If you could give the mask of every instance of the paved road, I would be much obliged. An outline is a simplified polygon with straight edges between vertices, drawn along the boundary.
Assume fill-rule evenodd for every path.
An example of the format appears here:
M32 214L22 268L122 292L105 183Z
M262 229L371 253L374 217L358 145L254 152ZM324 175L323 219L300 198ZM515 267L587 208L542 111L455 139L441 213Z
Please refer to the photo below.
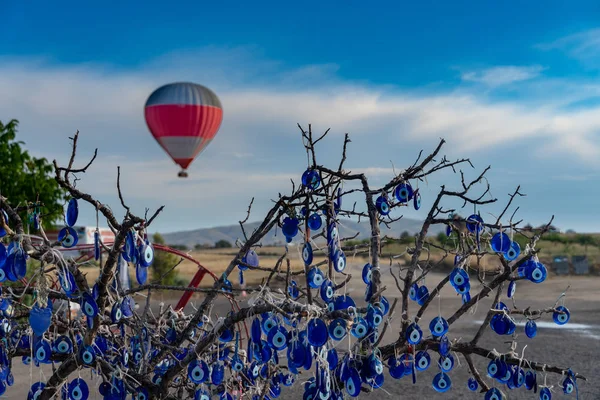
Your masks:
M546 315L538 325L538 336L534 339L529 339L524 334L522 325L517 330L520 350L526 344L525 357L550 364L568 367L588 377L590 382L579 382L579 399L600 399L600 302L600 278L592 277L583 278L577 277L559 278L555 277L538 286L528 282L519 282L516 297L517 307L522 308L530 306L534 309L544 308L552 305L560 293L570 284L565 303L571 311L571 320L567 325L560 327L552 323L551 317ZM417 382L414 386L409 376L398 380L392 379L386 371L383 389L364 395L365 399L383 398L432 399L482 399L483 396L469 391L465 385L469 375L465 360L460 357L460 363L449 374L452 380L452 390L445 394L437 394L431 386L431 380L437 372L433 366L417 375ZM486 299L477 308L474 314L467 314L451 326L449 337L468 341L478 328L478 321L482 321L492 299ZM15 386L9 388L3 398L24 399L32 381L40 379L40 369L26 367L16 358L14 365ZM422 320L421 325L426 332L429 321L440 313L447 318L461 304L450 286L442 292L441 302L432 304ZM500 337L488 329L481 340L479 345L502 352L508 348L507 337ZM303 390L300 383L309 378L308 372L303 372L295 387L283 389L280 399L301 399ZM548 374L547 383L554 386L553 399L574 398L563 395L560 383L561 378L553 374ZM499 386L507 395L509 399L537 399L537 395L522 389L511 391ZM382 343L386 343L396 338L399 323L398 313ZM391 299L397 291L393 280L384 271L384 283L387 287L387 297ZM221 300L212 311L224 316L229 306ZM362 294L365 287L361 284L349 288L349 292L358 299ZM475 363L479 370L485 370L488 362L475 356ZM440 276L433 276L426 284L432 287ZM159 298L152 302L154 310L158 308ZM238 299L243 307L247 301L247 297ZM49 376L50 368L44 368L45 377ZM354 267L352 274L358 276L358 267ZM479 291L478 284L474 284L472 290ZM92 394L89 399L101 398ZM89 370L82 377L89 378ZM164 299L167 304L175 301ZM432 361L438 359L432 353Z

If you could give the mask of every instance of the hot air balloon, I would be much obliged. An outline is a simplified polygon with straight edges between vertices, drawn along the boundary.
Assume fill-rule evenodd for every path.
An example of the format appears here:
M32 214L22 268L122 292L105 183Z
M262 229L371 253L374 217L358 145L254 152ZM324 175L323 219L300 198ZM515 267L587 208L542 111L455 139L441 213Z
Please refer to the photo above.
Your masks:
M182 169L179 173L178 177L188 177L186 170L198 154L203 151L216 135L222 122L223 112L221 102L214 92L208 88L198 84L187 82L176 82L159 87L148 98L145 105L145 117L148 128L157 142Z

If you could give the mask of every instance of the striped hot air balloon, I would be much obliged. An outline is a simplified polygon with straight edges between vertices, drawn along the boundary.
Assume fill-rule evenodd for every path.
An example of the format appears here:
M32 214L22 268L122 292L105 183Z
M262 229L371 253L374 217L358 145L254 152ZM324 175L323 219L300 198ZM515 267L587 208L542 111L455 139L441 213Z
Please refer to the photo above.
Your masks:
M178 82L161 86L150 95L145 105L145 118L149 129L153 136L159 144L182 169L179 173L179 177L187 177L186 170L197 155L202 152L216 135L222 122L223 112L221 102L214 92L202 85L186 82Z

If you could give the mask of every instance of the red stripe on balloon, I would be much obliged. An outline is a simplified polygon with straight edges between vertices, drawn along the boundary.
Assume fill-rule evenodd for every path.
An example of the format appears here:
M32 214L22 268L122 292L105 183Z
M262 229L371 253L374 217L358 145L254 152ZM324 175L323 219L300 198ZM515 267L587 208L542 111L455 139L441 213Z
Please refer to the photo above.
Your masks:
M177 159L173 159L175 163L179 165L184 169L188 168L188 167L194 159L195 158L184 158L186 159L180 158L175 158Z
M223 112L222 109L212 106L199 105L157 105L145 107L145 116L148 127L154 137L157 138L168 136L186 136L199 137L211 139L216 135L222 121Z

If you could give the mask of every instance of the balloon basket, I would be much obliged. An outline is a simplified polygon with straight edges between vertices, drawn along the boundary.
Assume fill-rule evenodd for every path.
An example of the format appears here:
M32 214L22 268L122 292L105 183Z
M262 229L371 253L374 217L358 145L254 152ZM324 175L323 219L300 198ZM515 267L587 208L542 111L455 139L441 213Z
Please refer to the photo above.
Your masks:
M178 177L182 178L186 178L188 177L188 173L185 171L183 170L178 173Z

